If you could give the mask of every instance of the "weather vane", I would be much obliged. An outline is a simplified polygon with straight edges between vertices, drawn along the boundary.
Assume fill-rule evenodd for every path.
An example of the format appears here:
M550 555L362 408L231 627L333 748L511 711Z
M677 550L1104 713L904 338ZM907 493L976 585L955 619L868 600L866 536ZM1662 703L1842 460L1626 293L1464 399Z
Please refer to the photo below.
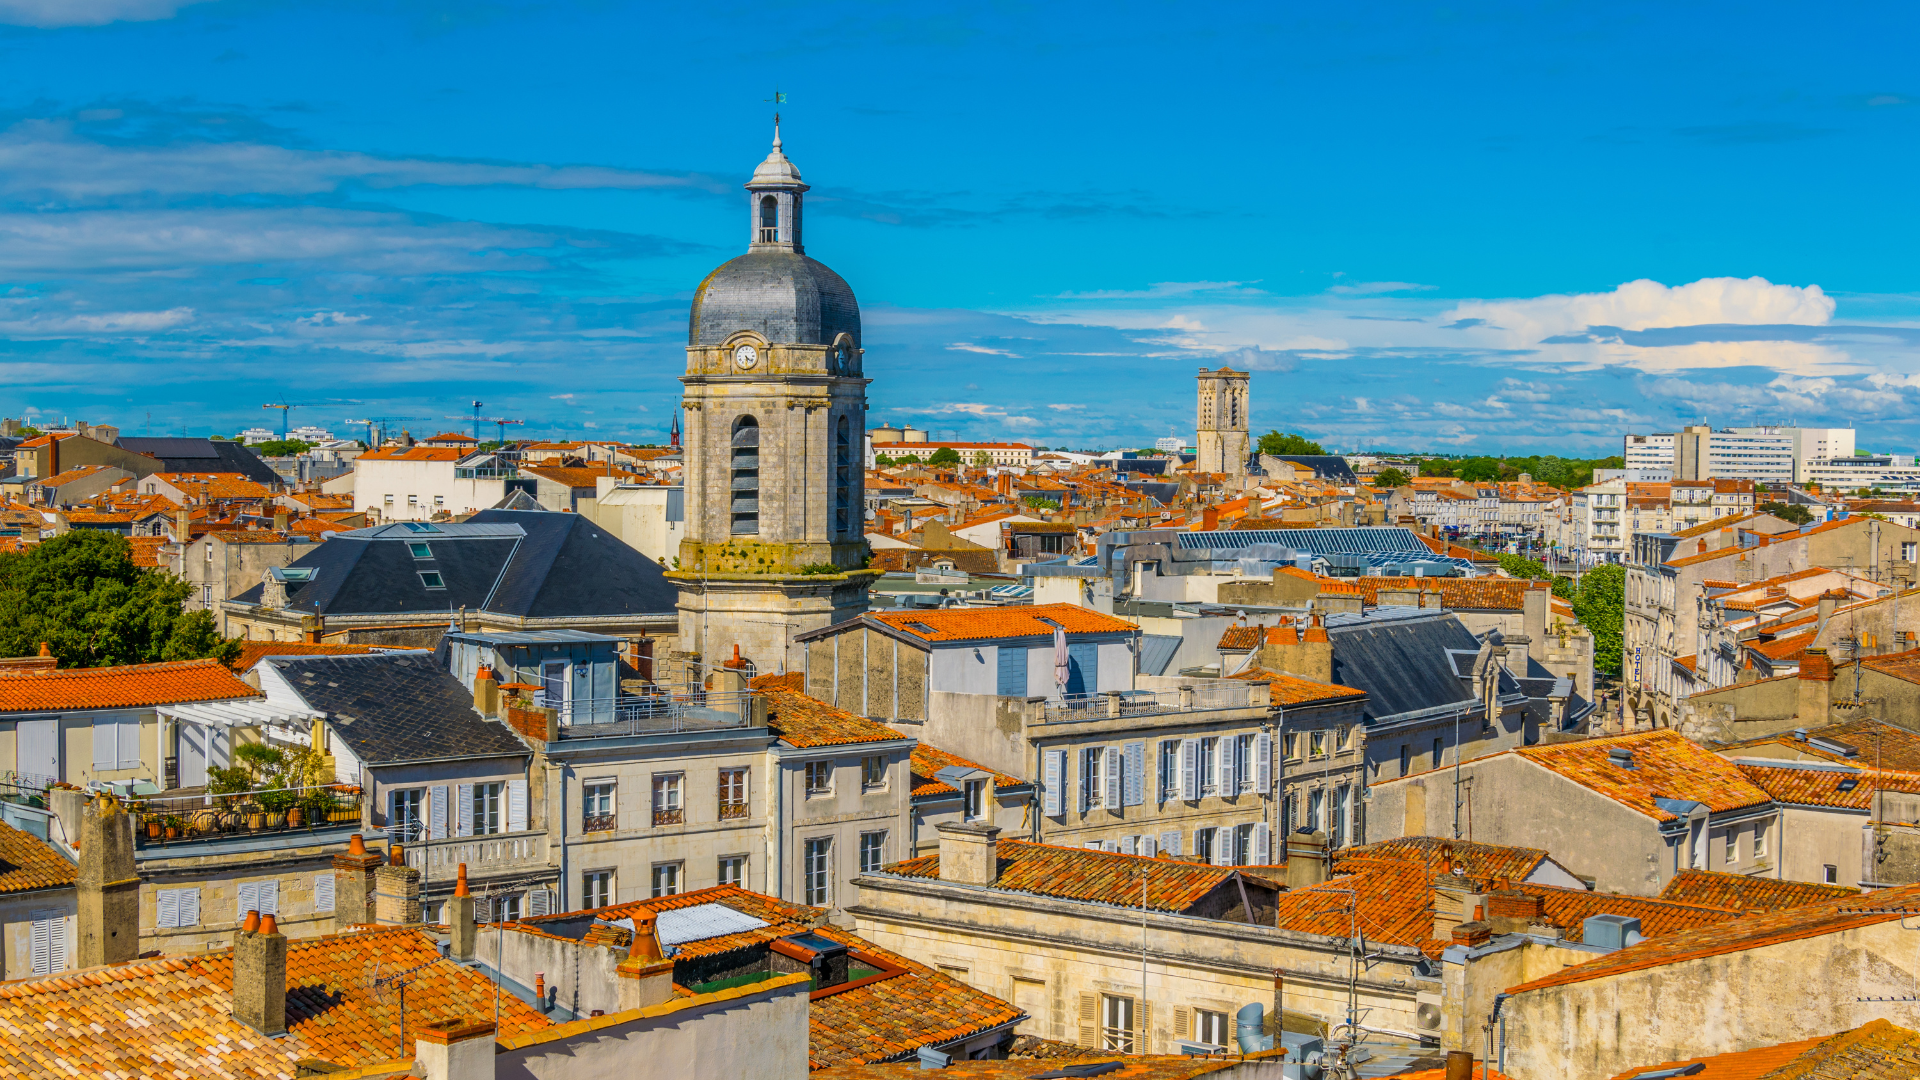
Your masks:
M778 106L787 102L787 96L776 88L772 98L765 100ZM777 107L774 116L774 122L777 128L780 121L780 115Z

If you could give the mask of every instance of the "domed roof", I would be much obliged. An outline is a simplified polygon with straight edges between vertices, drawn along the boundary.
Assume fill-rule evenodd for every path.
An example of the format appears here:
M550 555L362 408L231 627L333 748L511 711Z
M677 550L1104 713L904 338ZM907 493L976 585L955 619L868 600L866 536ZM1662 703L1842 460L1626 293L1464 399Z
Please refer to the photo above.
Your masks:
M850 287L838 274L820 262L791 250L760 250L737 257L712 271L695 292L690 313L689 344L695 346L721 344L729 335L742 330L756 331L772 343L830 345L841 332L850 335L859 349L861 328L858 304Z

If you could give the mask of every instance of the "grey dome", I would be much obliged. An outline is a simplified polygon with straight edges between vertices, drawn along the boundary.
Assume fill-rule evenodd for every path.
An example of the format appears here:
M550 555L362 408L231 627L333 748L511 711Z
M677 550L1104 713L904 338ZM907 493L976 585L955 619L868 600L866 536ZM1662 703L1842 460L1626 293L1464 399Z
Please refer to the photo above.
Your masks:
M838 274L820 262L790 250L762 250L740 256L716 268L697 289L690 308L689 345L717 345L737 331L752 330L773 343L831 345L840 333L850 334L857 349L860 342L860 313L852 289Z

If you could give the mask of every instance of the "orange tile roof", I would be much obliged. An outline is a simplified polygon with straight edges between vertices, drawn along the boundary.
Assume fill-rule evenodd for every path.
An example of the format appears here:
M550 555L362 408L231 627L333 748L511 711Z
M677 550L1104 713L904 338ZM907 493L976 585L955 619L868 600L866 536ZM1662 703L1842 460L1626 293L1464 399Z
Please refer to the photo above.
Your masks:
M156 705L263 697L262 693L243 682L217 660L206 659L123 666L0 673L0 713L11 712L150 707Z
M1265 627L1234 625L1226 628L1223 632L1217 647L1220 652L1248 652L1257 648L1265 641Z
M165 568L171 564L163 559L161 548L171 542L167 537L136 537L128 537L131 553L131 560L135 566L154 568Z
M1677 874L1660 893L1661 899L1678 900L1740 911L1773 911L1860 893L1859 889L1845 885L1795 881L1709 871L1686 869Z
M1549 590L1548 582L1523 579L1489 577L1467 578L1393 577L1359 577L1350 583L1361 588L1366 604L1377 605L1379 592L1384 589L1415 589L1439 593L1446 609L1521 611L1528 592Z
M1070 634L1118 633L1137 634L1138 627L1108 615L1070 604L1052 604L1014 607L951 609L919 612L872 612L868 618L926 641L965 641L1016 638L1051 637L1054 628L1041 620L1050 620Z
M804 694L806 677L802 670L783 673L758 675L751 680L749 684L752 689L765 690L786 690Z
M1423 949L1434 956L1444 944L1430 938L1433 926L1431 877L1421 863L1401 858L1349 858L1337 865L1338 875L1323 884L1289 890L1278 896L1277 928L1332 937L1348 938L1356 924L1367 940Z
M1343 860L1351 858L1372 860L1395 859L1421 864L1435 874L1450 874L1455 866L1465 867L1463 876L1486 881L1523 881L1544 863L1553 861L1545 849L1500 845L1428 836L1406 836L1340 850L1335 857L1336 870Z
M47 843L29 833L0 823L0 894L16 893L39 889L72 886L77 878L77 866Z
M456 461L473 451L457 447L432 447L417 445L413 447L385 447L360 455L355 461L384 461L393 460L416 461Z
M1658 937L1510 989L1507 993L1520 993L1778 944L1899 920L1900 914L1872 914L1861 910L1866 901L1859 897L1841 898L1776 911L1750 914L1711 926ZM1920 899L1920 885L1904 885L1876 892L1870 901L1875 910L1910 906Z
M1868 809L1873 790L1920 793L1920 773L1799 767L1789 761L1766 766L1742 761L1735 765L1752 781L1779 802L1797 805L1862 810Z
M1150 871L1145 905L1152 910L1181 913L1235 874L1236 869L1001 838L996 843L998 878L994 888L1070 900L1141 907L1141 870ZM906 877L939 879L940 857L936 852L883 867L882 872Z
M383 1001L368 987L370 972L419 969L407 987L405 1023L410 1033L433 1023L491 1011L495 999L492 984L477 972L440 957L436 943L416 929L398 928L362 931L289 943L287 962L287 1037L265 1038L231 1016L233 967L232 950L132 963L0 985L0 1056L13 1076L106 1076L160 1080L192 1075L209 1078L291 1077L297 1060L311 1058L349 1067L392 1060L401 1052L398 1001ZM500 1038L550 1028L547 1019L511 994L500 997Z
M1088 1051L1074 1056L1066 1063L1076 1067L1111 1063L1117 1067L1099 1074L1105 1080L1184 1080L1241 1067L1240 1058L1211 1058L1180 1055L1142 1055L1118 1057L1098 1051ZM1027 1057L1002 1060L954 1061L941 1070L949 1080L1023 1080L1050 1071L1048 1064ZM917 1062L903 1061L890 1063L834 1066L810 1073L812 1080L921 1080L922 1067ZM1502 1080L1497 1070L1493 1075L1496 1080Z
M1700 802L1716 813L1769 802L1769 796L1731 763L1671 730L1664 729L1599 739L1520 748L1509 751L1613 799L1659 822L1674 820L1677 816L1659 808L1653 801L1654 797ZM1634 769L1623 769L1610 762L1609 751L1619 748L1632 750Z
M810 1001L810 1067L816 1070L835 1065L889 1061L913 1054L921 1046L951 1042L1013 1021L1026 1014L1008 1003L830 924L814 925L826 911L785 902L733 886L720 886L667 897L633 901L591 912L606 921L632 915L641 910L664 911L716 902L769 923L766 927L680 945L675 959L714 955L802 932L817 934L872 955L903 971L900 975ZM582 912L572 912L553 918L578 919ZM538 927L538 919L520 924Z
M1017 778L988 768L970 760L920 742L911 752L912 796L958 793L956 788L933 777L942 768L954 767L984 770L992 774L993 785L997 788L1021 787L1026 783Z
M1907 682L1920 683L1920 650L1910 650L1902 653L1863 658L1860 663L1866 668Z
M308 656L354 654L366 654L374 651L371 646L354 644L317 644L293 642L271 642L250 640L242 643L240 652L228 665L232 670L243 673L252 669L264 656Z
M167 483L189 496L216 499L271 499L274 493L268 488L247 478L241 473L213 472L209 473L156 473L151 478Z
M603 467L522 466L519 470L522 474L531 474L573 488L595 488L599 479L606 478L622 482L645 480L643 476L619 468L610 472Z
M1863 768L1884 768L1896 771L1920 772L1920 734L1870 717L1807 729L1807 740L1788 732L1713 746L1723 756L1743 748L1778 745L1814 759L1841 762ZM1849 747L1857 751L1854 755L1828 750L1814 743L1814 739Z
M1734 527L1741 523L1755 519L1758 515L1750 513L1740 513L1710 520L1672 534L1677 538L1687 539Z
M102 465L81 465L48 477L35 479L29 482L42 487L58 487L82 479L111 467Z
M1741 916L1742 910L1708 904L1593 891L1523 882L1514 888L1542 899L1542 918L1561 929L1562 936L1571 941L1584 941L1584 919L1601 914L1622 915L1640 920L1642 934L1649 939L1727 922Z
M1273 672L1257 667L1226 677L1238 680L1269 682L1273 703L1281 705L1302 705L1314 702L1364 697L1366 691L1356 688L1323 683L1286 673Z
M1771 660L1788 660L1797 657L1814 644L1815 632L1809 631L1805 633L1781 637L1769 642L1746 642L1745 647L1754 651Z
M804 748L901 740L906 737L884 725L800 693L786 690L764 691L767 701L768 727L776 737L791 746Z
M418 440L422 442L451 441L469 444L476 444L480 441L472 436L463 433L451 432L444 432L432 436L428 439Z
M1614 1080L1633 1080L1646 1074L1698 1064L1700 1070L1689 1074L1689 1080L1903 1080L1920 1074L1920 1033L1899 1027L1882 1017L1850 1031L1826 1037L1779 1044L1720 1055L1640 1066L1618 1075Z
M1384 1075L1380 1080L1446 1080L1447 1071L1444 1067L1435 1069L1425 1069ZM1484 1062L1476 1062L1472 1067L1470 1080L1513 1080L1496 1069L1489 1071Z

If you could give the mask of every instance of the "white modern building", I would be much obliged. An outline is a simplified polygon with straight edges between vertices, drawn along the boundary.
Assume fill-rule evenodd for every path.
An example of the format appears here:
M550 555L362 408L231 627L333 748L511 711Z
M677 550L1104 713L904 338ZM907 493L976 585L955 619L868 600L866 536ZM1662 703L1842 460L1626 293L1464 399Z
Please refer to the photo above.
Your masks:
M1675 433L1654 433L1647 435L1628 435L1624 437L1623 457L1626 471L1651 470L1666 472L1670 475L1673 468L1676 437Z
M1810 467L1816 462L1853 456L1856 448L1853 428L1813 428L1761 426L1714 429L1707 425L1694 425L1677 432L1624 436L1623 455L1628 478L1645 481L1674 480L1744 479L1772 483L1804 483L1812 481ZM1668 472L1666 476L1651 475L1660 469Z
M389 446L361 455L353 460L355 510L375 515L379 521L428 520L438 513L468 514L499 505L513 488L533 488L534 482L520 480L516 467L492 454L447 447L416 446L410 447Z
M1888 455L1856 456L1848 455L1810 462L1804 477L1805 482L1815 483L1832 492L1848 493L1861 489L1909 492L1920 491L1920 465L1916 465L1914 455Z

